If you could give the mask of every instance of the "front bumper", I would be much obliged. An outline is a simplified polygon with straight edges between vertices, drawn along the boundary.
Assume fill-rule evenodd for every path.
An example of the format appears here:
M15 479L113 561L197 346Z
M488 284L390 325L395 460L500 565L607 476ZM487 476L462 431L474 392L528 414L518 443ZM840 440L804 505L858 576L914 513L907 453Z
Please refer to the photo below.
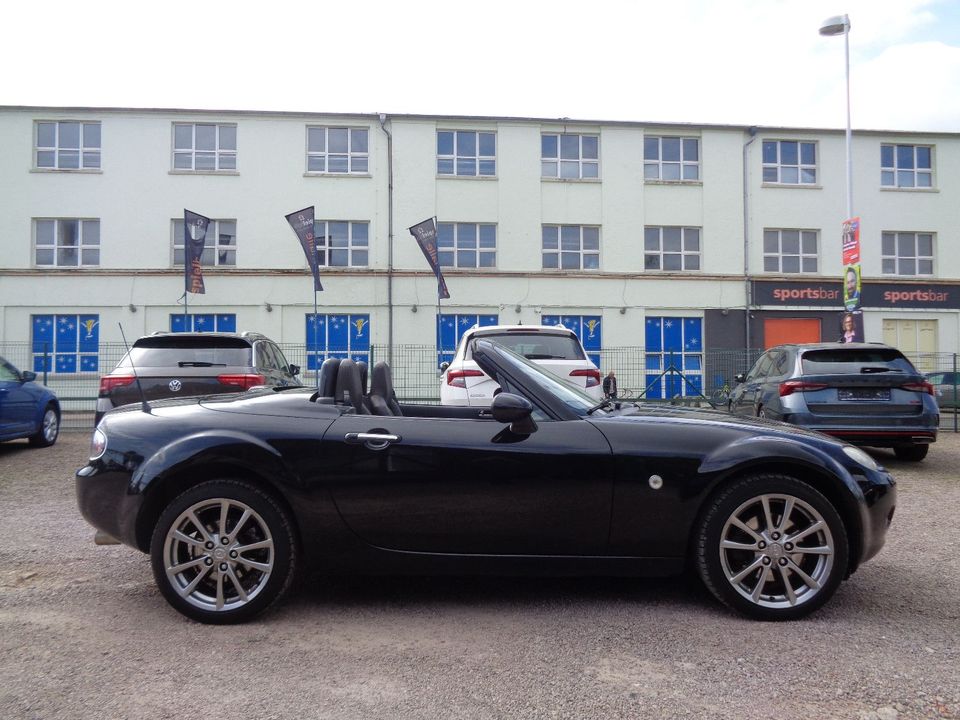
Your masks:
M131 477L129 473L115 470L107 470L99 463L95 461L76 471L76 488L78 504L81 514L90 525L127 545L140 549L137 540L136 523L145 496L131 491Z
M856 564L851 566L851 572L859 565L873 557L879 552L885 543L886 535L893 518L896 507L897 497L896 482L890 474L883 470L864 472L854 476L863 494L864 501L861 505L862 543L858 559L853 560Z

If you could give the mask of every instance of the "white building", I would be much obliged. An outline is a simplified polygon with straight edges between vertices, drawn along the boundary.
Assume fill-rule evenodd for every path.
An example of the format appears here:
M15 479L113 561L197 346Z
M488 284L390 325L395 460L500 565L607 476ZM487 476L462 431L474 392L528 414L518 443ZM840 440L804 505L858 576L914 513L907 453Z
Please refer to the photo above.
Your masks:
M624 347L692 355L707 349L759 348L787 340L837 339L841 307L841 225L845 215L845 152L843 131L488 117L394 116L100 108L0 107L0 341L29 343L35 357L47 342L52 372L100 371L99 344L118 342L120 322L129 337L183 326L182 218L185 207L218 221L204 260L205 295L188 295L189 325L258 330L283 343L305 344L313 306L312 281L302 250L284 215L312 205L319 222L317 236L332 238L321 273L320 313L330 324L316 350L362 352L371 345L436 345L436 282L407 227L436 215L451 299L442 303L446 321L538 324L564 318L593 352ZM864 323L867 340L894 342L906 351L956 352L960 335L960 254L951 253L960 219L960 134L856 131L853 136L854 213L861 217ZM447 351L457 335L448 328L442 338ZM72 325L62 337L50 328Z

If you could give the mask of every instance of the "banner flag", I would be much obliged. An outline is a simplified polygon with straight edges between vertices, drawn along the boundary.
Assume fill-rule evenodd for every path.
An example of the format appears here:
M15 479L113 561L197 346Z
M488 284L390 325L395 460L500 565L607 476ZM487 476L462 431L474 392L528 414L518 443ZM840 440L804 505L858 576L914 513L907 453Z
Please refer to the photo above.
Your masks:
M844 221L842 228L843 292L843 303L845 311L841 320L841 333L840 342L865 342L862 313L860 222L859 216Z
M409 228L410 233L414 236L436 277L438 282L438 296L442 299L449 299L450 295L443 277L438 260L437 235L437 229L434 217L424 221Z
M314 292L323 290L319 275L319 267L315 234L314 235L315 220L314 207L311 206L285 216L299 239L314 278Z
M185 209L184 214L184 257L185 279L185 293L206 294L202 272L202 257L204 249L206 235L211 222L209 218Z

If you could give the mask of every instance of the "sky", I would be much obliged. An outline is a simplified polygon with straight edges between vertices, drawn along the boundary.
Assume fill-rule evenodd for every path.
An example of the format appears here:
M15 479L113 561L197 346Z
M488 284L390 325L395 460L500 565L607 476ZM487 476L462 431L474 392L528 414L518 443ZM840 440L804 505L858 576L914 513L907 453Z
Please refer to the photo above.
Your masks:
M11 0L0 15L0 105L175 108L555 118L829 128L846 127L844 37L821 37L818 32L823 19L846 12L850 18L850 78L853 128L960 132L960 0L549 0L427 0L346 2L314 1L129 0Z

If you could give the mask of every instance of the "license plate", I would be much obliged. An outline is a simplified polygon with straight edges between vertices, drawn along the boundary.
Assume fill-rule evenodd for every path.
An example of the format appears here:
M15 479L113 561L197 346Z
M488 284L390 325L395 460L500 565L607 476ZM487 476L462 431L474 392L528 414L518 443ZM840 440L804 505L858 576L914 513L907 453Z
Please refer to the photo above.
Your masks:
M891 397L890 388L840 388L838 391L838 400L869 401L889 401Z

